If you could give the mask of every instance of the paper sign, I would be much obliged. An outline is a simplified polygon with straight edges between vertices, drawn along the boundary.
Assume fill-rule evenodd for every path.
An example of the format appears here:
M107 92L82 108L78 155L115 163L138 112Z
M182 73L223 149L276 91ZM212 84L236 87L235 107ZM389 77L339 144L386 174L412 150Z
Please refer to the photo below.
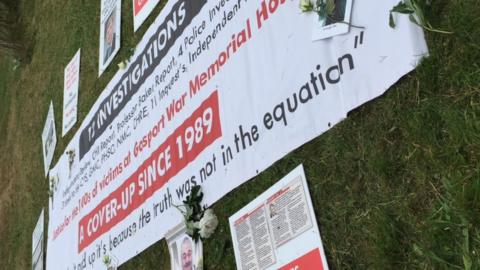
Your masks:
M170 260L171 270L192 270L203 269L203 246L201 240L195 243L195 242L191 237L186 234L185 224L183 222L171 230L167 232L165 236L167 243L170 255Z
M229 220L236 260L237 268L242 270L253 269L283 269L287 270L296 269L328 269L327 261L324 254L323 247L315 217L303 169L301 165L294 170L257 198L232 216Z
M352 0L323 0L327 5L332 5L333 9L333 12L322 17L320 17L317 13L311 14L313 18L312 20L314 26L312 36L312 40L318 40L328 38L337 35L348 33L350 26L350 22L352 7Z
M42 135L42 148L43 152L44 164L45 176L47 176L51 162L52 161L55 148L57 140L56 136L55 127L54 114L53 107L53 103L51 102L44 127Z
M44 268L44 263L43 259L44 249L43 245L44 237L44 210L42 209L41 213L38 220L34 230L32 234L32 270L43 270Z
M155 7L159 2L159 0L132 0L133 2L133 6L134 28L135 33L142 24L148 17Z
M100 35L99 62L99 76L102 74L112 61L115 56L120 49L121 23L121 0L101 0L101 12Z
M79 81L80 59L80 51L79 49L73 58L68 65L64 68L64 87L63 110L62 133L62 138L73 126L77 120L77 109L78 97Z

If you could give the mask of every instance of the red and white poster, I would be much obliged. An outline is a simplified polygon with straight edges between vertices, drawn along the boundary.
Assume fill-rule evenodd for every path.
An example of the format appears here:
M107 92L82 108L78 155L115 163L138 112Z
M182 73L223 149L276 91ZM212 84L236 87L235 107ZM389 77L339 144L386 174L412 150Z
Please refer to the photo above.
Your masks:
M132 0L133 8L134 30L135 33L138 29L148 17L160 0Z
M73 126L77 120L77 108L78 98L79 82L80 60L80 49L79 49L69 64L65 67L64 72L63 112L62 131L62 138Z
M349 111L380 95L405 74L414 69L427 50L421 29L401 16L396 29L388 27L389 11L398 1L354 1L351 24L360 25L365 29L352 29L346 34L312 42L313 23L310 16L300 12L298 1L273 0L263 1L180 1L169 1L141 39L125 69L118 71L102 92L52 170L57 179L54 194L50 200L47 269L103 269L102 257L108 253L122 264L163 237L167 231L182 221L182 215L172 205L179 205L194 185L202 185L205 203L210 205L293 150L323 133L346 117Z
M235 254L237 269L242 270L284 269L288 270L295 269L328 269L328 267L307 184L302 164L300 165L270 188L229 218L230 226Z

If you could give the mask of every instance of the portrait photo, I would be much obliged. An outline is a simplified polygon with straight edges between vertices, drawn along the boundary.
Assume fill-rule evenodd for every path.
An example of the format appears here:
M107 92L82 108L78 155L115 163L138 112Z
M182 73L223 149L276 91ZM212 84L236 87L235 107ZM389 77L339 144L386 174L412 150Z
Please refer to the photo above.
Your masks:
M170 254L171 268L173 270L193 270L202 269L203 259L203 249L201 241L196 242L187 234L183 223L176 227L166 234L166 238L168 245Z
M349 32L350 26L350 18L352 6L352 0L324 0L319 4L324 6L325 13L317 14L313 14L312 18L314 26L312 36L312 40L318 40L332 37L333 36L344 34Z
M115 44L116 38L116 9L113 9L113 10L104 24L104 43L103 41L104 46L103 63L105 64L108 60L115 50L116 42Z

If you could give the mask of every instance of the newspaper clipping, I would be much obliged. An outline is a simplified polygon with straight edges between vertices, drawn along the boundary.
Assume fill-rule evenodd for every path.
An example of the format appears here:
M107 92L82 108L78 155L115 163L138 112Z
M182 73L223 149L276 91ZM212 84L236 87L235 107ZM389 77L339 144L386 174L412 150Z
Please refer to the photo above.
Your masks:
M328 269L310 198L302 166L300 166L252 202L230 218L230 224L234 245L236 260L238 269L275 269L293 263L296 267L307 260L310 267L315 265L315 269Z

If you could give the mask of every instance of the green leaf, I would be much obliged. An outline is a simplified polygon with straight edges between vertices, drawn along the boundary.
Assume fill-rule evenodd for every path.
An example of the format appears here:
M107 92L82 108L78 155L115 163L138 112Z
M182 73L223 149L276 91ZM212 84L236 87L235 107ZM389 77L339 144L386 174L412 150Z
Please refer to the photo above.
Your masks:
M424 254L422 250L417 244L413 244L413 249L414 253L421 257L425 256L424 255Z
M426 23L426 20L421 7L415 2L417 1L411 0L410 0L412 11L413 9L414 13L418 19L419 23L423 25Z
M413 23L419 26L422 26L417 20L414 15L409 15L409 20Z
M191 206L187 205L186 206L185 220L190 220L193 214L193 208Z
M395 28L396 26L392 13L393 12L390 12L389 21L389 25L391 28Z
M411 7L406 4L402 2L399 2L397 5L392 8L391 12L394 12L404 14L410 14L414 13L414 11Z
M201 186L200 185L196 185L192 187L192 189L191 193L193 196L197 196L201 190Z
M471 270L472 268L472 261L469 255L468 254L464 254L466 255L463 255L463 261L465 270Z

